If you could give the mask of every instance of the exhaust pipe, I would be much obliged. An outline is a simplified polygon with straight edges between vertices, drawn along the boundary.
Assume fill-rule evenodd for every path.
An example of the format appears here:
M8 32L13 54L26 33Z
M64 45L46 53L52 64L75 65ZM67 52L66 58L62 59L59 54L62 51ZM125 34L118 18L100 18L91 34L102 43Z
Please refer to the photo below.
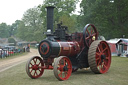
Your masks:
M47 31L50 31L50 29L52 34L53 32L53 19L54 13L53 12L55 7L53 6L49 6L45 8L47 8Z

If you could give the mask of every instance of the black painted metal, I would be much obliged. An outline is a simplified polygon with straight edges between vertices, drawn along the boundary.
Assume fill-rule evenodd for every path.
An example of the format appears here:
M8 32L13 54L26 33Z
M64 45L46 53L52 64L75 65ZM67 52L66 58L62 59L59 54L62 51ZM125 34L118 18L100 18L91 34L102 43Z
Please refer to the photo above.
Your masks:
M42 57L46 59L46 58L53 57L58 57L58 55L60 51L60 46L58 42L55 42L47 40L42 40L44 41L41 41L38 47L38 50L41 56ZM47 54L42 54L42 52L45 52L48 48L48 47L47 47L41 44L43 43L44 43L44 42L48 44L49 45L49 51ZM40 48L41 48L41 49L40 50ZM42 48L43 48L43 49L42 50Z
M67 26L62 26L62 22L58 24L57 23L57 28L54 33L55 37L55 39L63 41L66 41L67 40L66 36L66 32L68 28Z
M51 31L52 33L53 31L53 19L54 13L53 12L55 7L51 6L46 7L47 9L47 30L50 29Z

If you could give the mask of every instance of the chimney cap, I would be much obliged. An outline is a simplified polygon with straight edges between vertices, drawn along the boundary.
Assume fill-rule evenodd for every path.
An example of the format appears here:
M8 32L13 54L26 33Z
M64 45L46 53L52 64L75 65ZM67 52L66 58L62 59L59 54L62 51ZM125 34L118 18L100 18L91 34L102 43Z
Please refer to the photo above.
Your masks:
M44 8L56 8L53 6L47 6Z

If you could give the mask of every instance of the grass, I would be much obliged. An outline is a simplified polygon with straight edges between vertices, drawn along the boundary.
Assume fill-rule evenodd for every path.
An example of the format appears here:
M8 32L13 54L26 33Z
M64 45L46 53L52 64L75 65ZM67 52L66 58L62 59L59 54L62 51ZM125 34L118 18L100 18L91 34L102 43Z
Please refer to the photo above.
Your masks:
M112 61L111 66L109 70L106 74L94 74L92 71L88 70L84 71L86 70L78 70L77 72L73 73L72 74L68 80L64 81L58 81L55 77L52 70L45 70L44 75L37 79L32 79L28 77L25 71L25 64L27 63L23 63L19 65L9 69L5 71L0 73L0 85L128 85L128 58L118 57L112 57Z
M3 58L1 59L0 57L0 61L3 61L14 58L26 55L27 54L29 53L27 52L24 52L20 53L16 53L5 58Z

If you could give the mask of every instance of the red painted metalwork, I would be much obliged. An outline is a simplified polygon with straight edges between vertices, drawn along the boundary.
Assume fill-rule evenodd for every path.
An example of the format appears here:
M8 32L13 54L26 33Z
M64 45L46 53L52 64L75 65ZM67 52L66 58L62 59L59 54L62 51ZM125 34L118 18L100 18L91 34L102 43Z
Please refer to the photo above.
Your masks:
M46 55L49 51L49 47L48 43L44 42L41 44L41 46L46 45L47 47L47 48L46 52L41 51L42 54ZM40 51L42 49L40 46Z
M39 77L43 74L44 70L42 67L44 66L43 60L39 57L37 56L32 57L27 63L26 66L26 71L29 76L30 77L34 79Z
M89 47L93 41L98 39L98 33L94 25L90 24L87 24L84 29L83 33L84 41L87 47Z
M106 73L108 70L110 66L111 62L111 53L110 49L108 45L105 41L101 41L98 47L97 46L96 54L95 58L96 58L97 67L101 74L102 73ZM101 57L104 56L103 58Z
M59 57L55 62L54 67L54 75L55 75L57 79L62 81L63 80L67 80L70 76L72 72L72 66L71 62L68 57L63 56Z
M53 70L53 66L51 65L46 65L41 68L46 69Z
M46 34L47 38L41 41L38 49L41 56L42 57L35 56L33 57L27 62L26 67L26 71L29 77L33 78L37 78L41 76L43 74L44 70L45 69L52 70L53 68L54 74L58 80L67 80L71 75L71 73L76 71L80 68L86 68L90 67L93 72L96 73L106 73L108 70L110 66L111 62L111 54L110 49L107 43L104 41L97 40L98 38L98 33L95 26L91 24L87 24L84 28L83 33L78 33L78 32L70 34L67 34L67 31L68 27L66 26L62 26L62 23L57 24L57 28L54 33L53 30L53 14L52 16L54 7L49 6L51 7L47 7L48 16L47 18L49 23L47 23L47 30ZM54 62L54 67L53 65ZM55 59L55 63L54 61Z
M78 43L76 42L58 42L60 46L60 52L58 56L73 56L79 53L80 51L80 47Z

